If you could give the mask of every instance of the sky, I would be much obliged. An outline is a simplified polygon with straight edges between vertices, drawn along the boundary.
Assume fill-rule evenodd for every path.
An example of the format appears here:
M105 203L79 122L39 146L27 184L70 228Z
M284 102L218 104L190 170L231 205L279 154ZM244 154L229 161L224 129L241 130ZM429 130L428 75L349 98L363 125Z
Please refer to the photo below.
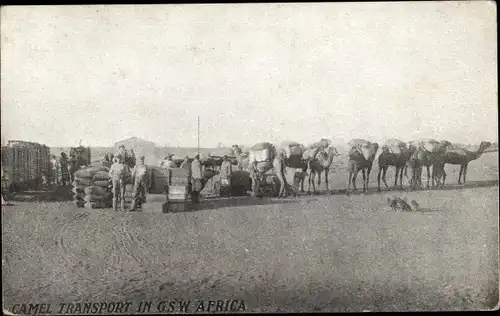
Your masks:
M27 6L1 7L1 128L2 142L15 139L42 143L51 146L77 146L80 139L86 146L111 146L118 141L135 136L163 145L197 147L197 117L200 116L200 147L239 144L250 145L265 141L276 143L285 140L312 143L324 137L332 139L334 143L346 143L353 137L379 142L392 137L406 141L422 138L431 138L469 144L484 140L497 141L498 113L496 10L494 2L470 2L320 3L271 4L59 6Z

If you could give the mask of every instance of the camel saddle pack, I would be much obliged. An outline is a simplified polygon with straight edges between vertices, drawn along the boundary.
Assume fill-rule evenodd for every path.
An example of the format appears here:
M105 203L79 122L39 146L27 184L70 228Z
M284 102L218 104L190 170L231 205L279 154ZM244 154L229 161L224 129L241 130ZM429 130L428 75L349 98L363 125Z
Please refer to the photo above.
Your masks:
M263 173L268 171L268 170L272 169L273 165L273 161L276 156L276 151L275 147L271 144L267 142L262 142L264 143L259 143L251 147L249 151L249 164L254 163L252 162L257 162L257 167L259 171Z
M372 152L372 143L368 141L361 139L354 139L348 142L348 146L351 148L349 152L349 156L350 155L356 152L357 152L363 156L367 161L373 153Z
M389 153L396 154L401 154L406 148L406 143L401 141L402 140L394 139L390 139L386 141L383 147L383 150L387 150Z
M411 141L413 142L409 143L417 148L420 148L430 153L434 153L438 151L440 147L440 142L437 141L433 139L419 139L421 140Z

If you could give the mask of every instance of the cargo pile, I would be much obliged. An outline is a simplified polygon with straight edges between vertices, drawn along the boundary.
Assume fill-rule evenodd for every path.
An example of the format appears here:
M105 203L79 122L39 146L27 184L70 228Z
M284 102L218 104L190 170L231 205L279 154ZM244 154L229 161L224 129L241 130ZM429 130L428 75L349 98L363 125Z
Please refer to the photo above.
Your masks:
M106 166L91 166L77 171L73 174L75 178L72 184L73 186L72 190L73 194L73 204L78 207L84 207L93 209L100 208L107 208L112 206L112 196L110 179L108 174L109 170Z
M267 142L262 142L264 143L259 143L253 146L249 151L249 163L257 162L257 167L259 171L264 173L273 168L273 161L276 156L276 149L272 144Z
M134 197L134 185L132 184L127 184L125 185L124 200L124 207L126 210L130 210ZM139 201L139 203L135 206L139 209L142 209L142 203L146 201Z
M168 170L168 178L166 182L167 186L167 201L165 206L167 212L172 212L183 211L187 209L191 206L189 196L191 192L191 185L189 175L189 170L181 168L174 168ZM192 188L197 190L201 190L201 188Z

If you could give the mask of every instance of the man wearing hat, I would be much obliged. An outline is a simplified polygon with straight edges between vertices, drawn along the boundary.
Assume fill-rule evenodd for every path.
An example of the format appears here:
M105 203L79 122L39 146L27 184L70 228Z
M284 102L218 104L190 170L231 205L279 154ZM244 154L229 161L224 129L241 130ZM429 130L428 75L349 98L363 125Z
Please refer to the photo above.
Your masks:
M134 197L131 206L131 211L135 211L137 206L140 206L145 201L146 195L146 189L149 183L147 167L146 167L144 162L146 157L142 156L139 159L139 163L135 165L132 174L132 182L134 187L133 191Z
M221 187L224 187L229 188L231 184L230 182L230 178L232 171L232 165L230 161L229 160L227 155L223 155L223 161L221 165L220 175Z
M113 208L116 212L118 205L118 200L120 200L120 205L121 211L124 211L124 205L125 183L125 179L127 176L128 170L124 164L122 160L122 156L120 155L113 158L113 163L109 170L109 175L112 181L113 189Z
M161 164L161 167L167 169L175 168L177 167L173 160L172 161L173 154L167 154L167 155L164 160Z
M202 184L201 179L202 181L203 173L202 166L201 164L199 155L197 154L194 158L193 162L191 164L191 168L192 190L192 194L193 200L194 202L198 202L199 197L199 193L201 190Z

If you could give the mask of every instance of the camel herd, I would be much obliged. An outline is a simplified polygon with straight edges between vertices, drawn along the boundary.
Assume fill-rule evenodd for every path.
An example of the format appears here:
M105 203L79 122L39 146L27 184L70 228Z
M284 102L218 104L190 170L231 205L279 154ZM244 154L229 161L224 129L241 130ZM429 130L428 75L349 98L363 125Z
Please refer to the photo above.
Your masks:
M358 173L362 171L363 181L363 191L367 193L370 174L376 157L379 151L378 162L379 171L377 178L379 191L381 190L380 179L387 189L386 174L389 167L395 167L394 187L398 187L399 178L399 188L403 188L403 173L409 180L409 186L411 190L424 187L421 179L424 166L427 171L427 182L426 187L430 188L429 182L432 181L432 187L440 186L444 187L447 174L444 168L446 164L461 165L458 180L459 185L466 182L468 162L479 158L492 143L485 141L481 142L476 151L471 151L464 148L453 148L451 143L447 141L437 141L433 139L422 139L406 143L397 139L391 139L387 141L380 148L378 143L359 139L353 139L348 144L349 149L348 156L348 182L345 194L349 195L351 188L356 189L356 180ZM339 154L336 148L332 146L330 140L322 139L321 145L306 146L300 145L302 150L294 156L283 155L283 146L277 146L276 157L282 157L286 166L292 169L300 169L306 172L308 183L308 194L313 188L313 193L317 193L315 183L315 177L319 187L321 183L321 175L324 174L326 190L331 193L328 181L328 174L333 161ZM244 153L239 146L235 145L232 148L240 169L248 169L248 152ZM304 178L300 184L301 192L304 192ZM317 148L312 156L310 152L313 148Z

